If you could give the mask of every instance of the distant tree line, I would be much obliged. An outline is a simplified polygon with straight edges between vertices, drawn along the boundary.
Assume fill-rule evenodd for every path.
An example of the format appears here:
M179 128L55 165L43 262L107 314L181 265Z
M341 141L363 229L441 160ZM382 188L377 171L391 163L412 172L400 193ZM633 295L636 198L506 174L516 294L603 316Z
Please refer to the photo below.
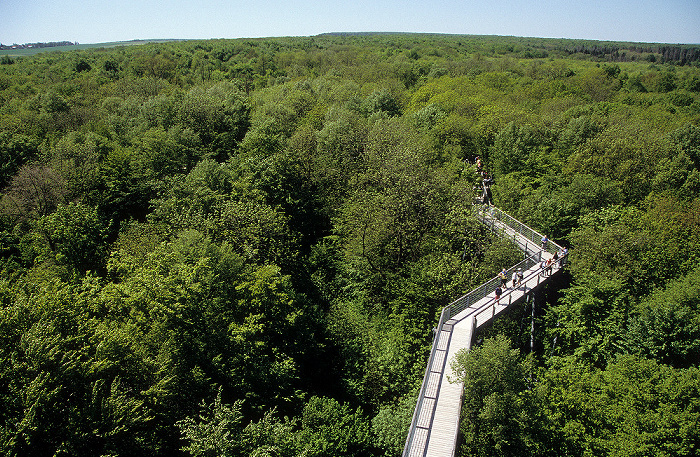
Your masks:
M35 48L43 48L64 46L77 45L79 42L62 41L57 42L42 42L19 44L6 45L0 43L0 50L22 49Z
M579 44L572 47L566 47L566 51L570 55L583 54L609 61L624 62L629 62L639 60L644 60L652 62L669 63L676 65L689 65L700 61L700 47L683 45L663 45L659 44L649 45L639 45L631 44L628 46L600 44Z

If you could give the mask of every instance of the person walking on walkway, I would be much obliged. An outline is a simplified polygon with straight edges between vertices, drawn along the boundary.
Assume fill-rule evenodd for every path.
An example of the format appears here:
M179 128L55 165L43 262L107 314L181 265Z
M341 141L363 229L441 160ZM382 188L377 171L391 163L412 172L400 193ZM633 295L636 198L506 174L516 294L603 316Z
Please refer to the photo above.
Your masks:
M565 258L568 253L568 248L564 247L559 254L559 266L563 266L565 261Z
M498 277L500 278L501 282L501 287L506 288L507 288L507 279L508 281L507 275L507 271L504 267L499 274Z
M498 305L499 305L500 298L502 294L502 290L501 287L497 287L495 290L495 304Z
M547 236L545 234L541 239L542 250L544 250L546 251L548 241L549 241Z
M482 182L483 193L482 200L484 205L493 206L494 206L493 201L492 193L491 191L490 184L485 178Z
M523 277L523 273L522 268L518 268L518 269L516 273L517 286L518 288L522 285Z

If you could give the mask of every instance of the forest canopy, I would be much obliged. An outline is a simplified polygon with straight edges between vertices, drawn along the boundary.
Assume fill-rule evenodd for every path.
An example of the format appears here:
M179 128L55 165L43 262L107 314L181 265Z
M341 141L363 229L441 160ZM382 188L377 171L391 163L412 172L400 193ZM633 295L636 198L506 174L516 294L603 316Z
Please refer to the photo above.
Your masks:
M539 298L533 347L530 343L529 309L516 309L484 331L482 345L459 360L465 381L460 455L662 456L694 455L700 447L700 67L698 46L444 35L391 34L330 34L311 37L170 42L2 57L0 66L0 448L5 455L399 456L403 447L439 313L445 305L518 261L522 255L513 244L493 236L471 214L481 180L473 162L479 156L493 179L494 204L571 250L567 272Z

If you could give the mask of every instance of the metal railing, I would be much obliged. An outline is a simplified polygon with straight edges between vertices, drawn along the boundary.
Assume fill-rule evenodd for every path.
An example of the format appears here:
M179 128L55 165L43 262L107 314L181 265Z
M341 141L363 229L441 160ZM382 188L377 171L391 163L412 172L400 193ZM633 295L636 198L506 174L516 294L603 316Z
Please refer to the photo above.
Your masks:
M543 248L542 241L544 235L538 232L514 218L498 208L490 206L474 206L474 211L477 218L490 228L495 231L497 226L503 230L503 234L514 240L525 253L534 252ZM548 239L545 244L544 249L547 253L552 253L561 251L562 247ZM519 234L524 240L517 238Z
M519 269L526 272L542 261L543 246L545 251L551 253L563 251L561 246L549 240L542 246L542 235L496 207L475 207L475 214L477 218L495 232L514 241L527 257L507 270L507 278L512 278L513 272ZM502 280L497 277L488 281L461 297L455 300L443 308L435 333L432 346L411 424L402 456L409 457L418 455L423 456L428 449L424 448L417 455L412 448L412 444L415 434L419 417L423 407L430 373L445 323L460 313L494 292ZM503 304L507 297L507 305L511 305L513 289L504 291L498 302L495 297L463 317L473 316L475 320L485 312L491 311L491 319L495 316L496 306ZM542 282L542 269L537 268L527 274L522 280L523 287L533 276L537 276L536 288ZM558 260L556 268L562 268L566 261L566 256Z
M439 345L443 326L451 317L449 314L449 307L444 307L441 313L438 325L434 334L433 342L431 350L418 397L417 404L414 410L411 424L404 448L403 457L412 457L418 455L422 456L423 452L419 454L412 453L411 444L417 428L418 419L423 407L429 377L435 358L436 351Z
M500 278L496 277L488 281L461 297L457 299L445 307L449 312L450 319L471 306L473 304L478 302L490 294L492 294L501 282ZM528 257L512 267L506 270L506 278L512 278L513 273L519 269L526 271L542 261L541 251L538 252Z
M511 239L527 256L524 260L506 270L506 278L512 278L513 272L519 269L526 271L542 261L542 241L543 235L524 224L496 207L475 207L475 216L492 230L498 233L503 237ZM493 278L480 286L454 301L447 306L450 310L450 318L458 314L473 304L494 292L500 282L500 278ZM548 239L544 247L547 252L551 253L564 251L559 245Z
M496 300L495 296L490 300L471 312L462 317L462 319L472 317L476 320L487 311L491 311L491 318L495 317L496 306L508 306L513 302L512 298L514 292L522 290L524 298L531 289L536 288L545 280L554 273L564 266L564 261L558 261L550 267L551 271L547 274L547 268L543 267L531 268L541 263L541 251L538 255L534 255L520 263L522 264L526 262L531 264L526 270L524 267L523 271L527 272L521 281L520 286L508 289L504 291L499 300ZM530 263L534 257L538 257L539 261ZM531 281L534 277L536 280L534 284Z

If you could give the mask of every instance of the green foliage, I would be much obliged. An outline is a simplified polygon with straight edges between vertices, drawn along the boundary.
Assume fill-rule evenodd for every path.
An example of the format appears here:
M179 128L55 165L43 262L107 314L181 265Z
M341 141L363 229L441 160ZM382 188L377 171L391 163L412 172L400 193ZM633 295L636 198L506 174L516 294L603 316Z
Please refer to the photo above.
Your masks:
M189 128L198 134L202 143L214 157L220 160L226 160L237 145L243 138L249 126L249 110L244 97L233 84L220 83L209 88L193 87L183 98L179 115L185 127Z
M3 402L2 444L4 453L11 455L39 452L49 454L99 454L149 452L154 451L152 435L153 415L149 410L137 372L131 371L135 366L129 358L127 335L109 331L91 318L87 307L100 290L93 278L86 278L82 285L71 287L54 280L49 290L38 289L31 296L15 291L17 299L14 304L5 306L2 312Z
M691 159L696 167L700 164L700 128L691 124L686 124L686 125L674 131L670 134L672 140L680 149L684 153Z
M676 367L687 367L696 365L695 361L700 357L700 325L698 308L700 289L700 269L696 268L689 274L668 284L664 289L658 290L634 308L631 313L629 328L626 335L626 344L633 352Z
M23 135L11 135L5 132L0 132L0 188L4 188L22 165L35 156L38 151L38 147L36 139Z
M164 193L162 198L152 200L153 210L149 215L150 220L169 227L173 234L188 229L196 229L211 236L215 241L227 241L234 246L239 254L261 263L268 262L279 263L285 254L290 255L291 246L286 217L279 211L264 202L264 195L245 182L236 179L231 167L207 159L198 163L192 171L185 176L171 181L171 185Z
M398 102L392 94L386 90L382 90L380 91L376 91L369 95L361 104L361 109L369 115L377 113L383 113L389 116L395 116L400 115L401 110Z
M567 289L561 303L551 308L552 322L548 332L555 342L553 350L558 354L573 354L578 359L601 366L620 352L627 316L630 310L630 297L623 292L619 281L592 274L588 276L581 278L578 283Z
M465 441L461 450L461 455L521 455L528 446L521 433L520 428L526 414L520 394L526 387L526 375L529 370L526 362L522 360L518 350L510 348L510 340L500 334L497 338L485 340L482 346L476 347L469 351L460 351L451 363L455 378L450 382L462 382L464 386L464 396L462 404L462 412L463 420L460 429Z
M465 382L464 417L462 428L465 438L461 455L544 455L599 455L632 456L641 453L652 455L683 455L693 451L698 442L693 423L700 413L696 399L699 386L697 369L677 370L652 361L631 356L622 356L600 370L568 359L553 358L551 367L541 371L536 383L526 390L528 363L519 357L517 351L509 348L508 339L485 340L483 346L461 355L455 365Z
M660 74L657 78L656 84L656 88L658 92L670 92L677 87L676 80L676 75L674 71L670 68Z
M230 405L221 403L221 388L212 404L208 404L203 401L201 405L201 411L197 418L191 416L181 420L177 424L188 444L181 449L194 456L259 456L291 456L296 455L295 442L295 435L292 429L293 423L278 420L273 417L272 412L267 413L259 422L252 422L244 427L242 423L243 417L241 410L242 404L240 400Z
M54 261L59 265L64 265L82 275L89 270L100 270L104 259L104 245L106 230L95 209L79 203L71 203L67 205L59 205L55 212L49 215L39 218L37 222L37 230L43 237L48 247L47 257Z
M650 360L626 356L618 359L603 370L592 370L580 365L564 363L547 371L536 393L543 414L542 437L548 437L543 443L542 455L590 455L631 456L643 454L650 455L677 455L692 454L699 442L692 424L700 412L696 399L699 384L697 369L678 371Z
M580 270L580 276L584 276L588 272L594 272L618 281L633 281L641 275L637 269L641 267L638 261L647 247L647 241L638 227L642 212L632 207L611 206L591 213L581 218L579 225L570 235L572 242L577 248L576 252L571 254L576 258L572 266L576 275Z
M521 251L509 240L500 238L494 238L484 251L483 255L483 259L480 263L479 268L479 283L484 282L491 278L495 277L503 268L507 268L518 263L522 259L523 255Z
M697 447L697 265L700 260L700 149L697 50L694 46L497 37L402 34L334 34L312 37L166 42L0 58L0 447L6 455L399 455L440 308L522 258L512 244L489 233L471 214L472 200L482 183L472 164L478 155L493 178L494 203L572 250L560 299L549 289L536 317L534 364L546 371L533 370L501 336L475 349L465 406L465 452L469 455L692 455ZM522 341L523 313L512 313L490 331L509 328Z
M372 420L372 429L377 438L377 443L380 448L385 449L384 456L397 456L401 454L403 449L415 406L415 396L410 394L400 399L394 404L389 404L380 410Z
M363 418L360 409L353 411L346 405L342 405L335 400L321 397L312 397L306 405L301 417L302 430L299 435L303 455L329 457L338 455L351 456L364 456L372 452L370 428L370 424Z
M541 133L535 131L531 128L527 126L518 126L512 121L496 135L494 142L494 147L490 157L493 163L494 170L499 176L508 174L512 172L533 173L533 167L546 167L546 162L539 157L538 149L547 147L547 142Z
M190 443L182 449L194 456L226 456L243 455L241 448L240 450L242 429L241 422L243 418L241 411L241 402L239 401L231 405L222 404L220 389L212 405L202 404L202 411L199 416L199 421L189 417L177 423L180 428L184 437Z
M453 187L449 174L438 169L431 169L426 152L407 129L405 125L391 120L377 121L371 133L365 156L366 171L355 178L354 186L356 190L345 206L341 220L345 232L349 234L349 249L357 256L365 260L370 269L380 275L399 271L406 265L417 260L433 247L433 234L450 209L449 205L456 200L454 195L457 189Z

